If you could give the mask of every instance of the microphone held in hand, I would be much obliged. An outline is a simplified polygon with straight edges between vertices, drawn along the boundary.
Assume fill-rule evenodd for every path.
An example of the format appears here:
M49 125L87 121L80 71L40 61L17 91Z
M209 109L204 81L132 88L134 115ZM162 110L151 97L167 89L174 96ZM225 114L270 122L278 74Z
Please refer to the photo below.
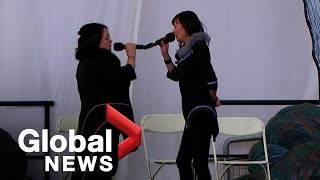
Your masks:
M121 51L125 49L125 47L126 49L125 44L118 42L114 44L114 50L117 51ZM136 45L136 49L146 49L144 45Z
M175 37L173 33L168 33L166 36L160 39L159 39L152 43L150 43L144 46L146 46L146 49L148 49L161 44L162 41L167 42L171 42L175 40Z
M162 41L167 42L171 42L175 40L175 37L173 33L169 33L164 37L159 39L154 42L150 43L146 45L136 45L136 49L148 49L158 45L160 45L160 44ZM114 50L116 51L120 51L124 49L125 49L125 45L122 43L119 42L114 44Z

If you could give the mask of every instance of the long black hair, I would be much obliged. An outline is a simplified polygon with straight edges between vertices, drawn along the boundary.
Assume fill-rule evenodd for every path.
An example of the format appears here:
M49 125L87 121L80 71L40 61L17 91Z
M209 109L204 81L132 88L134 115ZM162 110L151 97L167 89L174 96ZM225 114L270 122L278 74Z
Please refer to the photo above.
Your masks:
M103 29L106 28L107 30L107 26L97 23L92 23L82 26L78 32L78 36L79 34L80 36L78 40L78 45L76 49L75 48L76 54L76 59L80 60L91 52L95 51L100 49L99 46L102 36L103 32Z

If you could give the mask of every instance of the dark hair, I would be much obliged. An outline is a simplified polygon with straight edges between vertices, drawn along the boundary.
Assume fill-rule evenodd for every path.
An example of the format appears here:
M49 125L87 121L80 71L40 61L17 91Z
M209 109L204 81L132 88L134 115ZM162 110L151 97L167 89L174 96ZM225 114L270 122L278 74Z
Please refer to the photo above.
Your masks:
M79 34L80 36L78 40L78 45L76 49L75 48L76 54L76 59L80 60L82 55L86 52L94 50L99 49L99 45L102 37L103 29L106 28L107 30L107 26L97 23L92 23L82 26L78 32L78 36Z
M172 20L172 25L174 25L175 21L178 20L182 25L186 31L186 33L190 36L195 33L198 32L204 32L204 29L205 25L200 21L198 17L194 12L190 11L183 11L175 16Z

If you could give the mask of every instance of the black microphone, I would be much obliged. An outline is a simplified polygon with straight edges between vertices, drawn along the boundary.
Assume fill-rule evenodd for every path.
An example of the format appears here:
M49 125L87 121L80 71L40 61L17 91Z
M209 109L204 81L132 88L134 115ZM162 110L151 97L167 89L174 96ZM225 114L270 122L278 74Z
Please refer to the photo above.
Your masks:
M172 32L167 34L166 35L166 36L155 41L155 42L147 44L146 46L145 44L146 49L148 49L161 44L162 41L167 42L171 42L175 40L175 37L173 33Z
M114 50L117 51L121 51L125 49L126 49L125 44L118 42L114 44ZM144 45L136 45L136 49L146 49Z
M163 41L166 42L171 42L175 40L175 37L173 33L169 33L164 37L159 39L154 42L150 43L146 45L136 45L136 49L148 49L158 45L161 45L159 44ZM114 50L116 51L120 51L124 49L125 49L125 45L122 43L118 42L114 44Z

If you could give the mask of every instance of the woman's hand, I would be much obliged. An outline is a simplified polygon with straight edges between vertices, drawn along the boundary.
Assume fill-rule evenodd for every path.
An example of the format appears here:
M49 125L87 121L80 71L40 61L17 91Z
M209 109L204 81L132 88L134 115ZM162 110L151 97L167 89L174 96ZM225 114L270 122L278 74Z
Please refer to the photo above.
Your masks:
M136 45L132 43L126 43L126 52L128 57L127 64L130 64L133 68L134 69L135 69L135 65L136 49Z
M169 52L168 54L169 47L169 43L167 42L162 41L160 45L160 47L161 53L164 59L165 60L166 60L170 59Z
M126 53L129 59L130 58L135 58L136 54L136 45L132 43L126 43Z
M219 107L221 105L220 100L217 96L216 98L216 102L215 107Z
M221 104L220 105L220 100L218 96L217 95L217 91L215 90L209 90L209 91L211 97L215 103L215 107L219 107Z

